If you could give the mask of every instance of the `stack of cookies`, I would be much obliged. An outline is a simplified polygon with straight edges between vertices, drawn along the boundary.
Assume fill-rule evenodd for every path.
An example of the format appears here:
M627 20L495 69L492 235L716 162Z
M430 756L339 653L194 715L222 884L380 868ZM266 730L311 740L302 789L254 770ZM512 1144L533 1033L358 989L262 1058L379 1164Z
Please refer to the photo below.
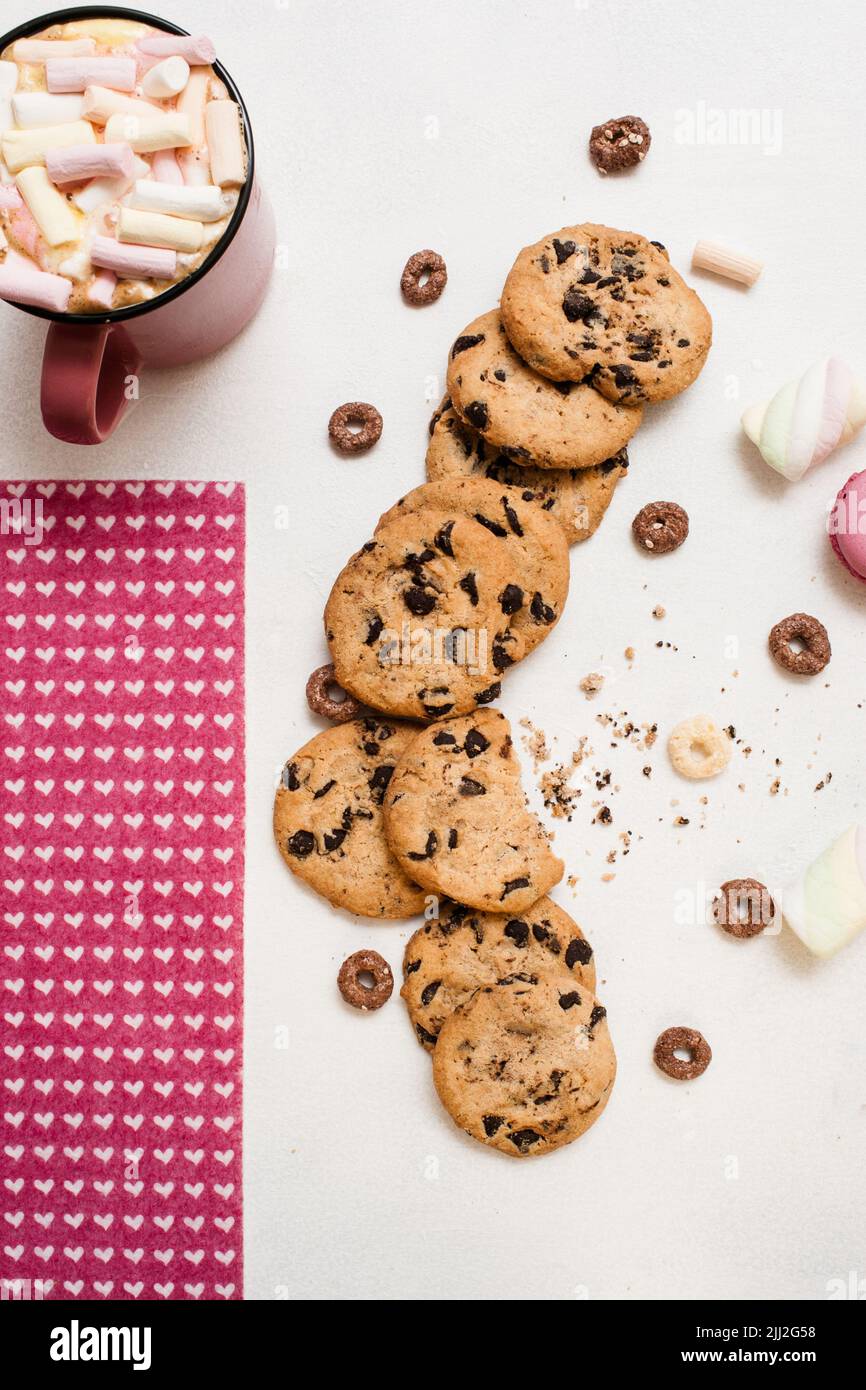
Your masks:
M578 926L545 895L564 874L544 831L527 807L508 723L490 704L500 693L502 675L546 638L561 616L570 583L568 547L595 531L627 466L626 447L640 424L644 403L671 397L694 381L709 351L712 324L701 302L670 266L663 246L636 235L587 224L566 229L521 252L506 281L500 310L480 316L457 337L449 356L446 396L432 422L425 484L404 496L381 518L371 539L349 560L333 586L323 616L332 665L314 674L346 691L346 701L321 706L336 725L312 739L285 765L276 797L273 830L288 867L336 906L377 919L426 918L405 949L403 994L418 1040L431 1053L438 1095L456 1123L477 1140L517 1157L548 1152L583 1134L604 1109L617 1069L604 1009L596 998L593 952ZM391 973L384 961L378 1003L388 997Z
M457 1124L475 1139L515 1156L547 1152L581 1135L602 1112L613 1083L616 1063L603 1006L596 1000L593 950L576 924L544 895L562 878L563 864L551 851L545 832L526 806L508 722L497 710L484 710L419 726L369 717L319 733L286 764L276 797L274 823L277 845L290 869L333 903L360 914L395 919L424 913L425 923L405 947L403 993L419 1042L434 1055L434 1080L442 1102Z
M641 236L591 224L566 228L521 251L506 280L499 308L474 319L456 338L449 353L446 396L433 418L427 457L428 479L483 477L517 487L560 521L570 545L588 538L597 528L628 465L627 445L640 425L644 404L673 397L691 384L701 370L711 344L712 322L702 302L670 265L664 246Z

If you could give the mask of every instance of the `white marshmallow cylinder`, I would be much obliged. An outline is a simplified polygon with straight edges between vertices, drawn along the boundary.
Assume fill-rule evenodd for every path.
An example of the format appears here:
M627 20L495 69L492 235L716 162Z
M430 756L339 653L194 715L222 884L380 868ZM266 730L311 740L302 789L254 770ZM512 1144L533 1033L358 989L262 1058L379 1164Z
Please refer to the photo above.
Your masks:
M137 47L144 55L161 57L180 56L190 65L209 65L216 60L216 50L212 41L207 36L169 35L149 36L138 41Z
M104 56L48 59L45 66L48 93L83 93L88 86L96 85L123 92L133 92L136 82L136 62L131 58Z
M90 251L92 264L115 273L120 278L173 279L176 273L177 261L176 251L141 245L123 245L110 237L98 236L93 239Z
M18 67L16 63L0 60L0 133L12 127L14 120L11 98L17 87L18 75Z
M65 312L72 288L71 282L64 277L33 269L26 269L9 264L8 255L6 262L0 265L0 298L57 312Z
M221 187L242 185L245 180L245 164L240 125L240 113L237 104L230 100L208 102L205 113L206 132L213 182Z
M128 192L134 177L142 177L149 171L146 162L134 155L133 178L105 179L95 179L71 195L72 201L82 212L89 214L105 204L116 202Z
M49 177L54 184L74 183L94 178L132 179L135 161L135 157L129 145L118 143L73 146L58 150L49 151L46 157L46 168Z
M12 96L11 103L13 117L16 126L21 129L32 129L48 127L65 123L81 121L83 117L83 98L77 94L55 95L45 92L20 92Z
M117 231L118 242L133 243L148 246L165 248L184 253L197 252L201 247L204 237L202 222L194 221L153 212L145 212L125 206L120 209Z
M169 111L144 117L125 115L113 115L105 126L105 139L107 143L126 142L138 153L150 153L163 149L188 147L191 143L190 120L181 113Z
M160 213L203 222L217 221L227 214L221 190L212 184L200 187L158 183L154 179L137 180L127 199L128 206L143 211Z
M142 84L143 93L150 99L165 100L176 96L184 90L190 78L190 67L186 60L178 55L173 55L162 60L145 75Z
M13 46L13 57L17 63L44 63L50 59L60 57L64 58L90 56L95 53L96 44L93 38L84 37L79 39L63 40L18 39Z
M866 928L866 826L852 826L819 856L796 881L779 891L776 900L787 923L813 954L825 958L835 954Z
M46 242L53 247L77 240L81 230L81 222L79 217L64 197L57 190L50 180L45 168L41 166L31 166L21 171L16 178L18 189Z
M15 174L29 165L44 164L48 152L55 149L81 144L96 143L92 126L87 121L82 121L25 131L11 130L4 133L2 139L2 156L11 173Z
M127 95L99 85L92 85L85 88L83 114L86 119L97 125L105 125L111 117L119 114L146 117L162 114L161 109L141 99Z

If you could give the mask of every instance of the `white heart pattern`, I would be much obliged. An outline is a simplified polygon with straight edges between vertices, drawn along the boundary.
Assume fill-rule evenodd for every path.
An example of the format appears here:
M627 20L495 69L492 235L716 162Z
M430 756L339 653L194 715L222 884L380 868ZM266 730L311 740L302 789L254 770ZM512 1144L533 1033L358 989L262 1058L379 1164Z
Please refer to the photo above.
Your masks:
M0 483L0 549L5 559L6 676L0 695L0 807L3 907L0 917L3 1065L0 1297L223 1300L243 1298L241 1155L242 952L244 764L243 660L245 503L242 484L140 482ZM164 547L168 531L194 538L194 546Z

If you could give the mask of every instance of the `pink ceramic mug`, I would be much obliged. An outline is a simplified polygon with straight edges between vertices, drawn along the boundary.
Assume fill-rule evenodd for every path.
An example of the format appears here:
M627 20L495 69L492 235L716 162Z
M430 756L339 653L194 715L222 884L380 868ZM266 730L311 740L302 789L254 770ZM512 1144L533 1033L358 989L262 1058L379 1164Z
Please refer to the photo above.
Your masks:
M58 314L43 309L16 304L23 311L51 321L45 345L41 383L41 409L45 427L58 439L77 444L100 444L113 432L129 405L128 377L137 375L142 366L171 367L204 358L230 342L257 312L265 295L274 263L275 231L273 211L256 177L252 132L246 107L231 77L218 62L212 66L240 108L249 156L249 173L228 228L206 261L183 281L151 301L100 314ZM180 34L188 32L153 15L117 7L87 6L55 11L28 22L0 38L0 49L49 26L87 17L115 17L137 21Z

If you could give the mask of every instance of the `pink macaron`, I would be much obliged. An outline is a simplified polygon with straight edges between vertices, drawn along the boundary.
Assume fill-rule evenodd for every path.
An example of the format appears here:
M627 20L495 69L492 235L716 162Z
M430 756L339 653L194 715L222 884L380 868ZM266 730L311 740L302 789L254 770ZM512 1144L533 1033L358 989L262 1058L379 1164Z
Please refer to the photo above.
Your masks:
M859 580L866 583L866 470L852 475L839 492L828 520L828 533L831 546L842 563Z

